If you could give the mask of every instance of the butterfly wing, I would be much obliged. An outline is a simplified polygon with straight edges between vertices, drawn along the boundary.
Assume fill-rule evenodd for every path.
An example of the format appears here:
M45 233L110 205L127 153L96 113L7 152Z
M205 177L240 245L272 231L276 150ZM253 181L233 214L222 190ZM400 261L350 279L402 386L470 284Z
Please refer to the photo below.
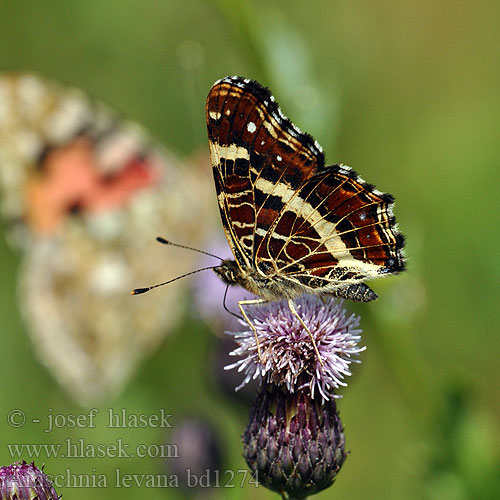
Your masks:
M320 293L327 293L379 276L400 272L404 267L402 248L405 242L397 229L392 211L393 197L382 193L364 181L350 168L342 165L325 166L321 147L311 136L300 131L280 110L270 92L256 82L236 77L228 77L216 83L210 91L207 101L207 120L211 157L220 210L227 237L237 261L242 269L255 268L264 275L292 281Z
M294 192L325 163L321 147L308 135L301 132L282 114L269 91L256 82L238 77L227 77L214 84L207 98L206 115L211 159L219 206L226 235L236 260L242 269L255 266L262 242L285 204L281 196L284 189Z
M274 262L279 274L310 288L325 293L382 275L392 274L402 271L404 267L404 259L402 254L403 238L398 232L392 212L393 202L392 196L378 191L364 181L350 168L342 165L335 165L324 168L301 186L296 196L284 206L275 221L272 230L268 231L257 255L257 262L269 260Z
M112 110L80 91L32 74L0 73L0 199L2 214L7 222L9 240L22 250L19 298L36 353L70 394L84 404L90 404L120 389L145 357L180 323L181 311L179 305L187 296L189 282L181 282L145 299L131 297L128 291L138 285L158 282L158 262L162 262L162 276L175 276L191 270L198 264L196 254L178 253L155 242L157 234L174 235L180 240L201 244L214 221L209 212L200 226L198 214L207 207L212 191L204 178L206 163L187 165L153 142L141 128L120 118Z

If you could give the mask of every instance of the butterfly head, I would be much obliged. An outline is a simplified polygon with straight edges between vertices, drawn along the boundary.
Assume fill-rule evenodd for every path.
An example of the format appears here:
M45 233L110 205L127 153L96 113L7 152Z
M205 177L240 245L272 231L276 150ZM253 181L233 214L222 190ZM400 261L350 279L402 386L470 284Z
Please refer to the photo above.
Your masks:
M298 296L303 292L302 288L297 289L291 286L284 288L282 284L282 280L275 276L268 276L252 268L241 269L237 262L233 260L222 260L221 264L213 269L214 271L225 284L230 285L238 285L253 294L265 300L281 300L283 297L290 298Z
M242 284L243 278L240 270L235 260L222 260L221 264L213 269L214 271L225 284L230 285Z

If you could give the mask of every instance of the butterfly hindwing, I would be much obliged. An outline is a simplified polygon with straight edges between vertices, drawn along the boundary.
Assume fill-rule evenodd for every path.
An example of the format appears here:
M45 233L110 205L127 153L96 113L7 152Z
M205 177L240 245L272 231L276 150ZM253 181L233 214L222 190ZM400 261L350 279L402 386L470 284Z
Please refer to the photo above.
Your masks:
M262 258L270 257L275 261L280 273L313 288L328 288L331 283L355 283L384 274L398 272L403 264L400 252L403 242L401 238L393 228L392 197L366 188L367 184L346 166L336 165L327 168L325 172L316 175L304 184L297 194L298 202L293 202L283 210L273 231L267 234Z

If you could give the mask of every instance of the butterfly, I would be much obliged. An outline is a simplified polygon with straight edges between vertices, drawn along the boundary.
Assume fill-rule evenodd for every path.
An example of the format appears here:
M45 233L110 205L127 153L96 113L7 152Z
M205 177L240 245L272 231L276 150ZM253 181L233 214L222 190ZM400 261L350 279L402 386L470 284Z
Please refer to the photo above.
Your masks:
M181 287L163 297L151 297L149 301L131 300L127 290L140 278L154 279L158 271L156 263L164 259L163 248L153 242L157 233L174 231L190 241L203 241L210 227L210 214L206 215L204 227L199 226L197 214L208 205L211 192L203 178L207 162L180 161L169 151L159 146L138 126L122 119L111 109L80 91L34 74L0 72L0 208L7 225L7 239L22 254L19 281L19 301L36 353L64 388L82 404L91 404L117 393L131 376L140 361L157 347L169 332L176 328L181 317L179 304L189 291ZM167 271L188 271L196 261L185 255L181 260L174 255L164 265Z
M379 191L359 177L351 168L341 164L326 166L322 147L308 134L304 133L283 114L270 91L254 81L240 77L226 77L216 82L209 92L206 103L206 119L211 160L221 218L235 260L225 260L214 270L225 283L239 285L266 301L287 299L291 310L297 316L293 300L304 293L334 296L362 302L374 300L378 296L363 282L374 278L399 273L406 267L403 253L404 239L398 230L393 213L393 196ZM243 305L258 301L240 301L240 310L248 322Z

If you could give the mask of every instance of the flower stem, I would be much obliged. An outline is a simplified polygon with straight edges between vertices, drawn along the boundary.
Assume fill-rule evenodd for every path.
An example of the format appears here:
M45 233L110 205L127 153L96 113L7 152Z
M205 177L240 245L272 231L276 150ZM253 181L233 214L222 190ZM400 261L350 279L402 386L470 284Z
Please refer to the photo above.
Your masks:
M296 497L291 495L285 491L282 491L281 494L283 500L307 500L307 497Z

